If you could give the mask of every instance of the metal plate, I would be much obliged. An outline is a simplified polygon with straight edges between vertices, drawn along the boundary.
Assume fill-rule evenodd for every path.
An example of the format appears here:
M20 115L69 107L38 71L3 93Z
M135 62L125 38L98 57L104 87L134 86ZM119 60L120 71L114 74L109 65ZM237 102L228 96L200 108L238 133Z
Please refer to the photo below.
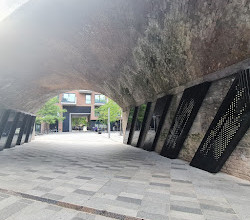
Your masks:
M25 137L24 140L23 137L23 136L25 132L27 122L30 116L26 114L24 114L23 122L22 123L18 137L16 143L16 145L20 145L24 143ZM22 138L23 140L23 142L22 143Z
M162 104L157 105L157 102L156 105L155 115L156 119L156 132L154 140L152 146L152 150L154 151L156 147L162 131L164 123L165 122L168 111L173 97L172 95L168 95L162 98L164 100L165 98L165 105L162 113L161 114L162 109L161 108ZM161 102L162 100L158 101ZM160 119L159 117L160 115Z
M201 84L185 89L178 107L167 137L160 155L173 159L177 158L190 129L191 128L197 114L211 84L210 82L206 82Z
M9 147L11 148L16 146L17 140L19 136L21 130L21 126L22 127L25 116L25 114L24 113L20 113L19 116L14 132L13 137L12 139Z
M31 124L31 122L32 116L30 115L28 115L26 121L22 137L20 144L21 145L25 143L26 137L26 136L30 134L28 134L29 132L29 128Z
M139 107L135 107L134 110L133 116L131 124L131 129L130 127L129 135L127 143L129 145L131 145L133 138L135 130L135 127L138 115L139 109Z
M29 124L25 140L25 143L29 143L31 140L34 126L36 117L35 116L31 116L30 124Z
M249 128L250 124L250 73L249 69L239 73L228 92L219 109L207 132L202 141L195 155L190 164L190 165L207 171L213 173L220 171L220 170L237 145Z
M127 122L125 134L124 139L124 143L128 144L126 143L128 143L129 134L131 129L132 121L134 113L135 108L131 108L129 112L128 120Z
M144 104L140 106L139 106L138 110L138 114L135 121L134 131L131 143L131 145L136 147L138 142L139 137L142 126L143 121L146 110L146 106L148 105Z
M18 111L15 115L15 117L10 130L6 143L4 148L8 148L13 147L16 145L14 143L14 146L10 146L12 145L12 142L16 132L17 131L19 133L19 132L18 128L17 130L16 129L18 125L19 119L21 115L20 111L19 113ZM16 144L16 141L14 141L15 142ZM18 137L18 133L17 135Z
M148 131L147 131L143 147L143 149L150 151L153 151L155 148L158 137L159 138L161 130L162 127L170 105L172 97L172 95L168 95L158 99L155 105L155 106L152 117L151 116L150 122L151 120L150 125Z
M8 139L8 137L11 131L12 126L14 122L16 114L16 112L12 110L8 110L8 114L7 112L5 116L6 123L3 125L3 129L1 133L0 146L0 150L3 150L5 147L6 143ZM7 117L7 121L6 119Z

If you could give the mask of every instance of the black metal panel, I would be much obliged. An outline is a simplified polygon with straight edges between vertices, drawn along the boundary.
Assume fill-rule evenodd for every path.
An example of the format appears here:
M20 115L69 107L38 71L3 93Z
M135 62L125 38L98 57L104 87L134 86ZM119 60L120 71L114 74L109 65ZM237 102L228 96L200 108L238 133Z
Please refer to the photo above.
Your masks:
M25 143L27 143L31 141L33 130L35 122L36 116L31 116L31 119L28 127L26 136L25 141Z
M161 132L169 107L172 99L172 95L167 95L157 100L149 129L146 136L143 148L144 149L151 151L153 151L155 148Z
M169 158L173 159L177 158L190 129L203 101L210 86L211 82L206 82L201 84L185 89L180 102L173 121L168 135L161 152L161 155L165 156Z
M0 108L0 124L2 119L2 118L6 110L7 109ZM0 125L1 127L1 123Z
M14 133L14 135L11 142L9 147L11 148L16 146L19 135L21 131L22 126L25 118L25 114L24 113L20 113L19 116L16 126Z
M8 115L7 120L4 127L3 128L0 141L0 150L3 150L5 146L12 128L12 126L14 122L16 114L16 112L12 110L8 110L8 113L5 114Z
M135 107L134 110L133 116L131 124L131 128L130 128L128 140L127 144L130 145L131 145L133 138L135 130L135 127L138 115L139 109L139 107Z
M3 148L10 148L11 146L11 144L13 140L14 134L15 136L17 126L18 126L19 119L21 115L20 111L19 113L18 111L16 114L10 130L7 140L5 144L5 147ZM19 130L17 130L18 134L19 132ZM15 143L17 142L15 141L14 141ZM14 143L14 145L13 148L15 145Z
M32 116L30 115L28 115L26 121L22 137L20 144L21 145L25 143L26 137L29 131L29 128L31 124Z
M220 171L220 170L239 142L250 127L250 73L248 69L239 73L222 103L214 119L209 128L196 153L192 160L190 165L207 171L213 173Z
M16 143L16 145L20 145L23 144L24 142L22 143L22 138L24 134L26 127L27 122L30 116L26 114L24 114L22 123L18 137ZM23 142L25 139L24 137L24 139Z
M155 108L155 103L153 104L152 102L148 102L146 108L146 109L143 120L139 137L137 145L138 148L142 148L144 147L145 139L148 131L150 127L151 119L152 121L153 111L154 106ZM151 149L146 149L144 148L145 150L149 150Z
M142 126L143 121L146 110L146 104L142 104L144 105L139 106L138 115L135 122L135 127L133 128L135 128L132 140L131 145L136 147L138 142L139 137Z
M125 134L124 139L124 143L126 143L127 145L128 141L129 135L131 129L132 121L134 113L134 110L136 109L132 108L131 108L129 112L128 120L127 122Z
M0 140L2 135L2 134L4 130L6 123L7 123L10 112L10 110L2 109L1 108L1 113L0 128Z

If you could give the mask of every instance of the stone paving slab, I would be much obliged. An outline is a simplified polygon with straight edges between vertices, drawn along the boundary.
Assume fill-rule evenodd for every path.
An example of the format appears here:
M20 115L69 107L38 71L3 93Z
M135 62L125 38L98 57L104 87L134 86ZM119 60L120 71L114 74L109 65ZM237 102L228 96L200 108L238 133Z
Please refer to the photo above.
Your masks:
M143 219L150 220L211 220L250 220L250 182L246 181L221 173L214 175L189 166L185 161L168 159L160 156L153 152L148 152L120 143L121 137L117 136L110 140L104 135L99 135L95 133L65 133L37 137L33 142L0 152L0 220L28 219L70 219L79 220L83 219L104 220L116 219L133 220Z

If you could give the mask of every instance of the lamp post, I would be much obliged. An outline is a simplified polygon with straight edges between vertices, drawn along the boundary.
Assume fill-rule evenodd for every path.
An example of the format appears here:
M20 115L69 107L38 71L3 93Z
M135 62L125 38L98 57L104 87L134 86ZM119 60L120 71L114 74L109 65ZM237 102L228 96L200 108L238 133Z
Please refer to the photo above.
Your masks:
M108 138L110 138L110 108L108 108Z

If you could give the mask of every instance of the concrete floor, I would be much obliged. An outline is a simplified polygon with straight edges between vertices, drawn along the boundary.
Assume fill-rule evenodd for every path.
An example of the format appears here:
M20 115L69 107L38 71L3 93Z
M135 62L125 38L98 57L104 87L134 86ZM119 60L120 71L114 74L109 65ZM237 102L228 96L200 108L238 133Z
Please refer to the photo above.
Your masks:
M153 152L148 152L129 146L121 144L121 137L117 134L112 134L112 139L107 139L106 134L99 135L95 133L68 133L66 134L56 134L36 137L36 140L30 143L0 152L0 219L16 220L67 219L80 220L84 219L97 220L119 219L130 220L146 219L155 220L233 220L240 219L245 220L250 219L250 183L234 177L221 173L215 175L190 167L186 162L179 160L170 160L160 156Z

